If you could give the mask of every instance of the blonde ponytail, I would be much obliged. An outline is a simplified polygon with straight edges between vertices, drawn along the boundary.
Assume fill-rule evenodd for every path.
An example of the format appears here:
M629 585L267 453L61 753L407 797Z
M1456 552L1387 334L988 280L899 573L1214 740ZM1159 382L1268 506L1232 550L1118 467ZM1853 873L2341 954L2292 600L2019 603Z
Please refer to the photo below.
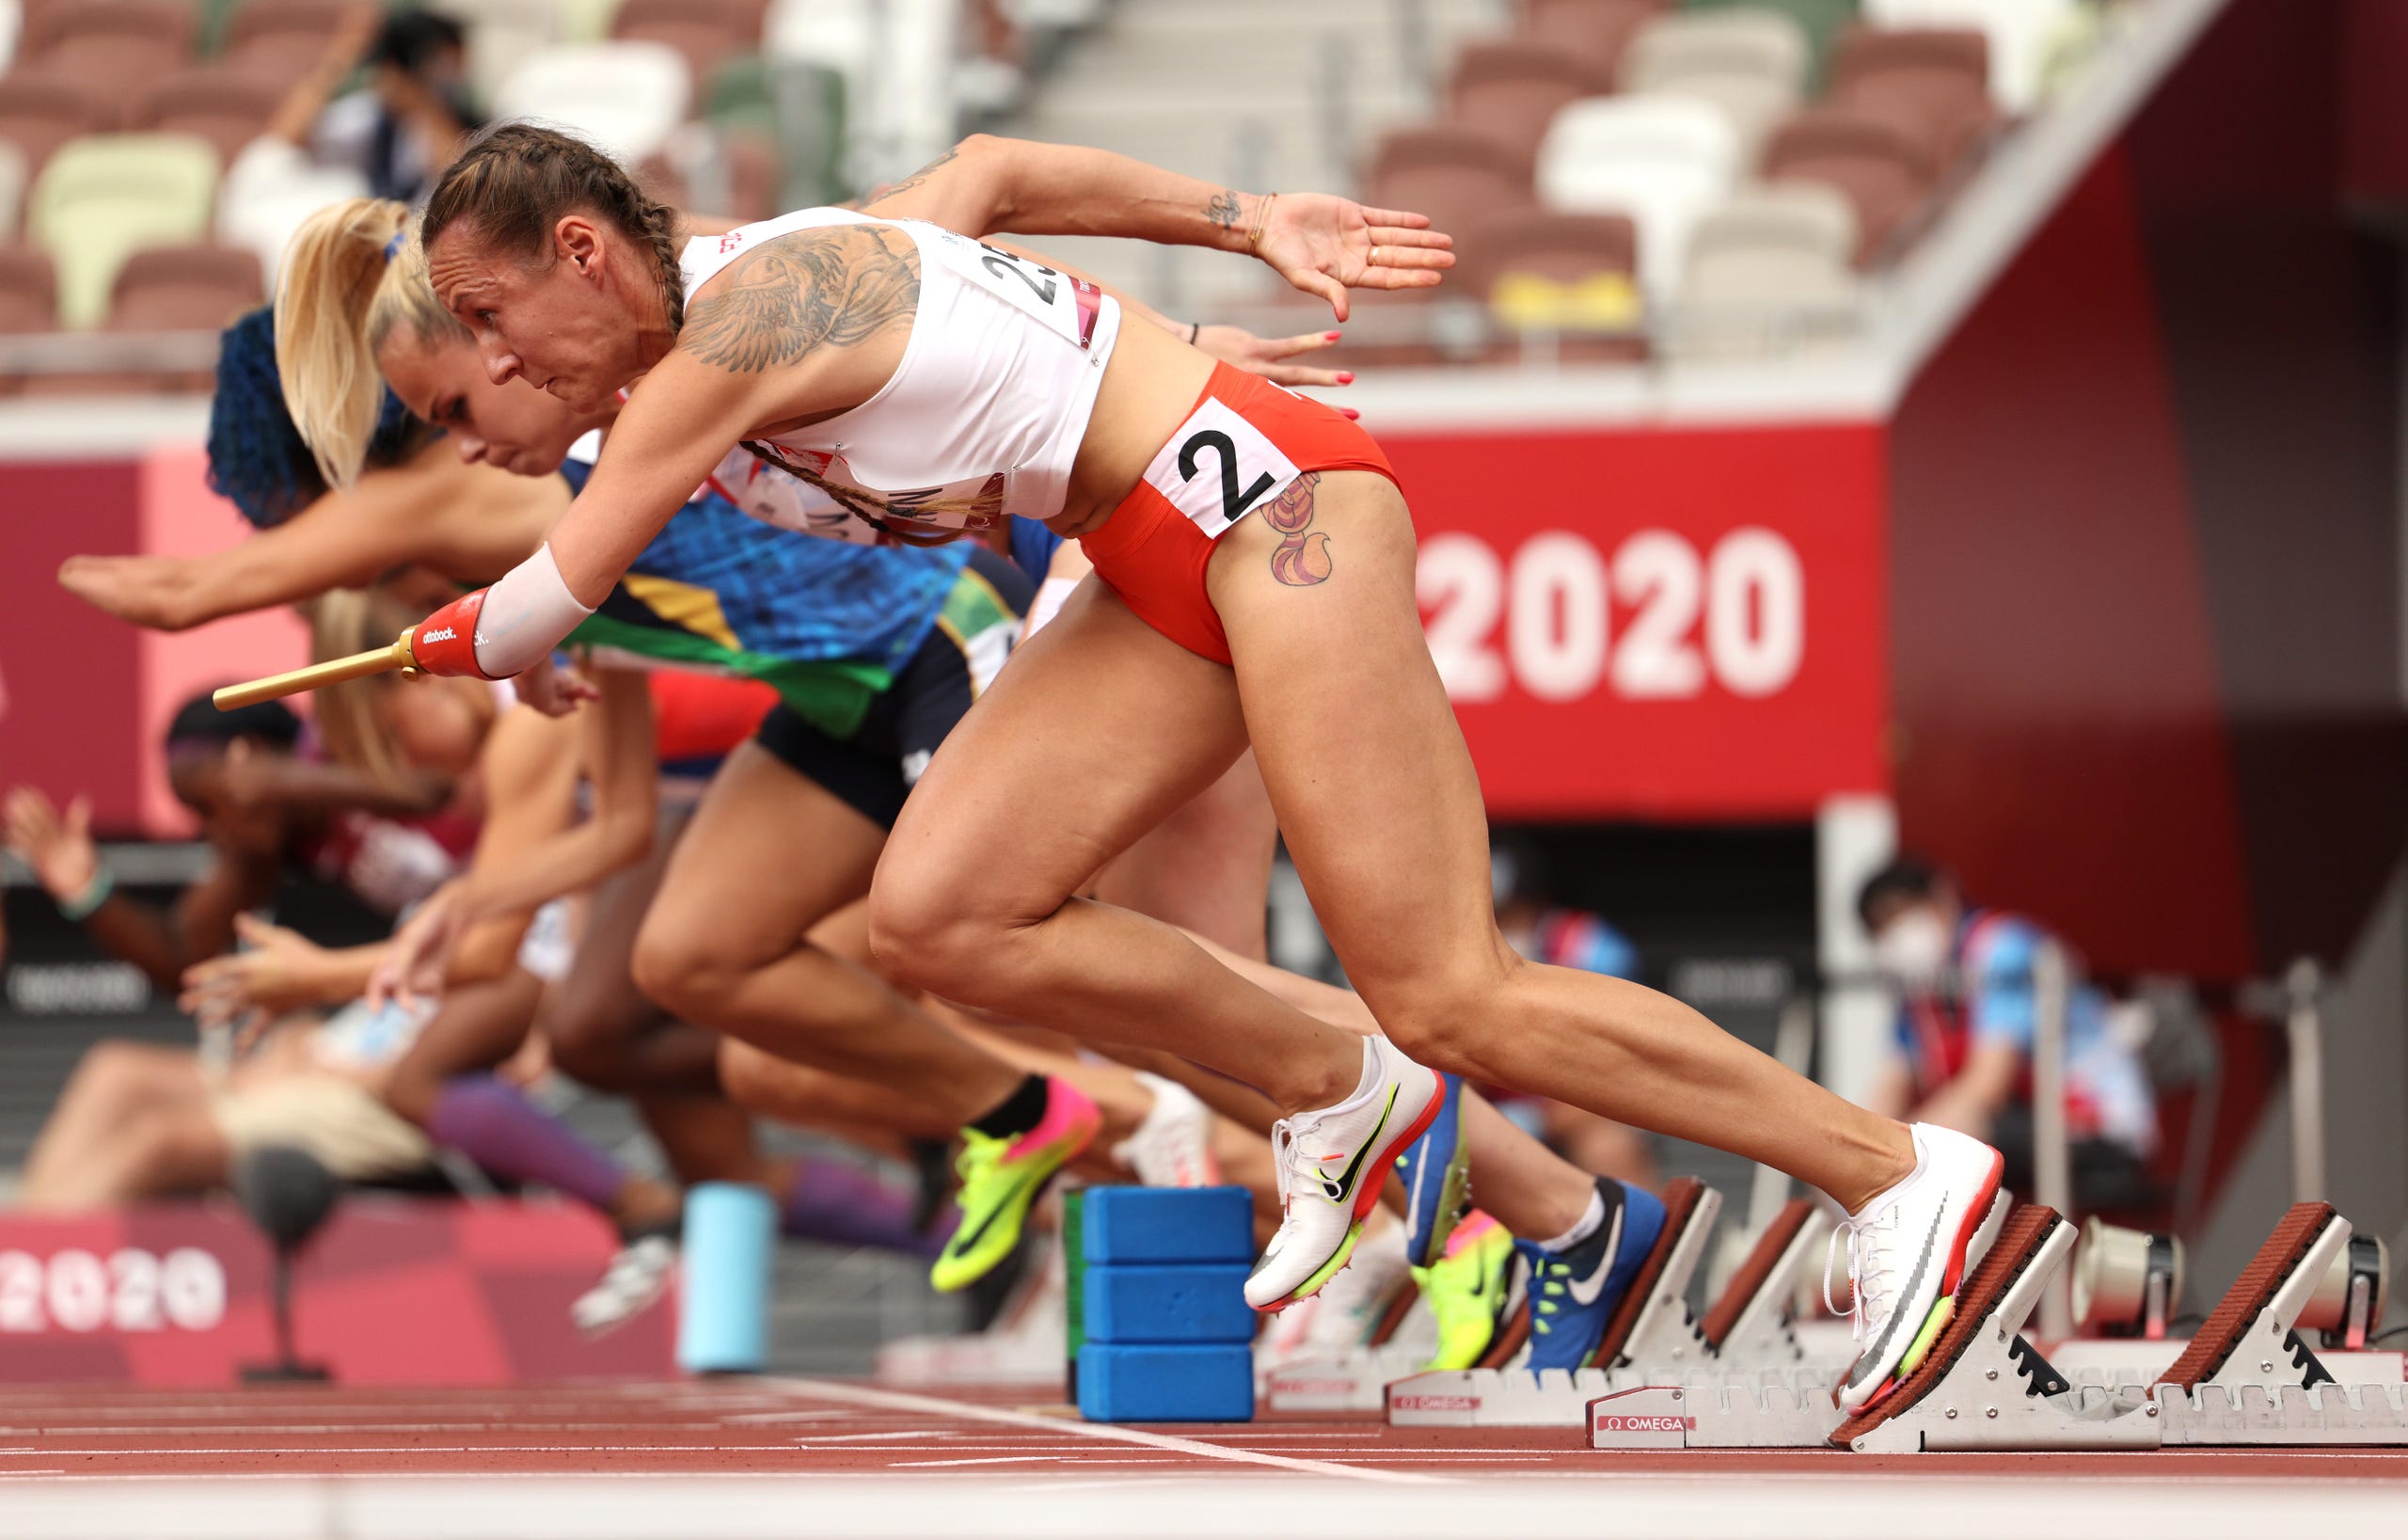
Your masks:
M388 199L356 198L325 208L303 224L285 252L275 307L277 360L286 408L329 486L348 488L362 471L378 422L386 390L375 362L376 351L397 328L432 341L468 340L469 334L436 301L425 277L422 253L408 239L408 207Z
M396 683L392 675L375 675L322 688L315 694L314 718L321 741L333 761L360 771L388 786L401 786L407 780L407 765L393 733L377 708L380 696ZM386 645L418 617L387 595L373 590L330 589L311 601L312 660L322 662Z

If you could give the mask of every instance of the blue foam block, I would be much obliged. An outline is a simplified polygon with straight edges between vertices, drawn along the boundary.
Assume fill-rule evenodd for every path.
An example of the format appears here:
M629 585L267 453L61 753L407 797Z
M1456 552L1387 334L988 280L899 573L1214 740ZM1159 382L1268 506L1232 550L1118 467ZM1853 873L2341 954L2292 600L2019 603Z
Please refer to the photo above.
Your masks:
M705 1182L689 1189L685 1207L676 1360L689 1373L759 1373L765 1366L777 1230L777 1205L766 1188L745 1184Z
M1260 1318L1244 1302L1244 1286L1249 1268L1242 1263L1089 1264L1084 1269L1084 1340L1110 1344L1251 1342Z
M1254 1413L1253 1362L1250 1348L1238 1344L1187 1345L1123 1345L1090 1342L1081 1350L1078 1361L1078 1398L1081 1414L1088 1421L1124 1422L1205 1421L1250 1421Z
M1242 1187L1174 1189L1100 1185L1087 1190L1084 1219L1085 1260L1091 1264L1196 1262L1251 1262L1254 1257L1252 1197Z

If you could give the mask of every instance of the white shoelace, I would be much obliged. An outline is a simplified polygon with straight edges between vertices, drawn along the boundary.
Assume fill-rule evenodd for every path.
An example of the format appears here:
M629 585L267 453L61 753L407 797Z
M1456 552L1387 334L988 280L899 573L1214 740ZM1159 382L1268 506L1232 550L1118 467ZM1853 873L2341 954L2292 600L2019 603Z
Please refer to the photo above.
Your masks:
M1847 1237L1847 1272L1851 1287L1854 1340L1861 1345L1889 1311L1887 1284L1893 1270L1884 1264L1880 1253L1881 1242L1872 1231L1893 1228L1883 1222L1895 1213L1893 1206L1862 1220L1843 1217L1835 1227L1828 1242L1822 1278L1823 1302L1828 1312L1840 1313L1830 1288L1831 1253L1844 1234Z
M1294 1124L1304 1119L1282 1119L1275 1121L1272 1131L1273 1151L1277 1189L1283 1213L1287 1210L1296 1168L1297 1132Z

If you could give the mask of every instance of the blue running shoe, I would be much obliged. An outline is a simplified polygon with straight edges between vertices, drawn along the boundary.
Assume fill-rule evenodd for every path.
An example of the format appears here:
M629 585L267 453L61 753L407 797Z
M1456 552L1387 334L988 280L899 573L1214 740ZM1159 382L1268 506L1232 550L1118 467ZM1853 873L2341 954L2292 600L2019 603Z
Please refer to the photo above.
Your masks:
M1529 1270L1529 1355L1523 1366L1533 1370L1586 1368L1596 1355L1609 1321L1662 1232L1667 1214L1661 1200L1642 1190L1602 1177L1595 1185L1607 1208L1606 1219L1590 1237L1560 1254L1526 1242L1515 1242Z
M1410 1266L1428 1267L1445 1255L1449 1239L1468 1205L1468 1152L1462 1114L1462 1080L1455 1074L1442 1074L1443 1088L1435 1116L1428 1130L1399 1160L1396 1168L1407 1194L1405 1247Z

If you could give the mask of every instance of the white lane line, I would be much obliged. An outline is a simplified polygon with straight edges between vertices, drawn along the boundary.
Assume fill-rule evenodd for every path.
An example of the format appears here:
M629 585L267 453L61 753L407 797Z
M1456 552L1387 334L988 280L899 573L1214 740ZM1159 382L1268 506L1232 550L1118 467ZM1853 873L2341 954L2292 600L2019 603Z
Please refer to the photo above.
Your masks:
M432 1432L462 1436L485 1431L529 1432L541 1431L617 1430L636 1426L654 1432L691 1431L705 1434L724 1430L728 1419L689 1422L643 1418L619 1418L588 1422L535 1421L500 1418L488 1421L452 1421L428 1422L230 1423L190 1428L176 1425L63 1424L8 1430L21 1435L29 1432L50 1437L126 1437L141 1436L326 1435L361 1435Z
M905 1469L987 1466L1019 1463L1054 1463L1060 1459L1060 1455L1051 1453L896 1462L890 1464L889 1469Z
M148 1446L126 1448L46 1447L35 1452L44 1456L127 1458L246 1457L298 1458L327 1454L364 1455L471 1454L698 1453L748 1453L794 1454L794 1443L736 1444L700 1441L689 1443L601 1444L420 1444L380 1446L328 1446L261 1444L247 1446L198 1448Z
M799 1411L769 1411L744 1413L731 1416L719 1420L728 1423L779 1423L838 1420L848 1417L848 1413L832 1410L802 1410Z
M1161 1449L1211 1460L1269 1467L1301 1473L1390 1484L1436 1484L1446 1478L1418 1472L1376 1470L1226 1446L1129 1428L1040 1417L999 1407L818 1380L778 1378L761 1382L788 1390L800 1397L901 1412L1047 1430L1058 1435Z
M839 1435L801 1436L794 1440L796 1444L805 1446L824 1446L848 1443L925 1438L943 1439L942 1430L923 1429ZM943 1447L936 1444L927 1447Z

